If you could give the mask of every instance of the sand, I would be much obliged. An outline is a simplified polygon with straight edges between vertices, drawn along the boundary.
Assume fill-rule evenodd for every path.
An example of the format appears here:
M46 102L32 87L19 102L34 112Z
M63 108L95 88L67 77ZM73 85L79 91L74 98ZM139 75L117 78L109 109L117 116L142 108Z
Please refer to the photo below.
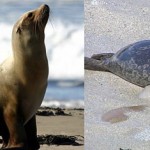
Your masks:
M83 126L84 128L84 123L83 110L65 110L66 113L69 114L71 113L72 116L49 116L51 117L45 116L37 116L38 133L39 135L44 134L62 135L73 136L77 135L84 136L84 131ZM50 146L44 145L39 149L44 150L49 150L47 149L56 150L83 150L84 148L84 146L61 146L63 145L57 146L56 145ZM80 143L83 144L83 142Z
M38 135L43 135L47 134L52 135L59 135L74 136L78 135L82 137L79 139L84 139L82 138L84 135L84 128L83 130L84 124L84 112L81 108L81 110L77 109L67 109L63 111L66 113L64 114L70 114L68 115L64 115L46 116L41 116L37 115L37 123ZM83 150L84 148L84 141L76 141L82 146L64 145L51 145L49 146L45 144L41 146L40 150L77 150ZM55 112L55 110L53 110L51 111Z
M150 100L146 99L141 101L138 96L142 89L142 88L129 83L118 77L110 73L104 72L85 71L85 149L88 150L94 149L95 150L119 150L120 148L124 149L139 150L150 150L150 118L149 120L150 112ZM121 48L131 43L145 39L149 39L150 35L150 16L149 18L150 10L150 2L146 1L138 1L134 0L130 1L114 0L115 1L103 0L85 0L85 56L90 56L95 53L117 52Z

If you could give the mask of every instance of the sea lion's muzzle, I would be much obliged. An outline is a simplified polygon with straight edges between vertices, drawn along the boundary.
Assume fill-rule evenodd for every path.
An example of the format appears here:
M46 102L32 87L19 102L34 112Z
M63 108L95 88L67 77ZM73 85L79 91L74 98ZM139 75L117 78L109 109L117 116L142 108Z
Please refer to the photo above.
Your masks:
M46 15L44 14L49 14L50 10L49 6L45 4L46 5L41 6L43 7L43 14Z
M49 15L50 9L48 5L44 4L45 5L40 6L39 11L39 16L41 17L39 17L42 21L46 22L45 21L47 22Z
M43 15L45 15L49 14L50 10L49 6L45 4L41 6L40 5L40 10Z

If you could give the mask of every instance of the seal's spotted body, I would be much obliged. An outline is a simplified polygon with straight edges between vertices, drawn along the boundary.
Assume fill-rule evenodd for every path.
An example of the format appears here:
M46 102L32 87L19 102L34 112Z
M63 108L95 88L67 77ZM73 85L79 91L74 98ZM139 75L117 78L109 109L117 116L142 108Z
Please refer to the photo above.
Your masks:
M122 49L115 54L103 54L93 55L92 58L85 58L85 69L104 71L108 71L126 80L127 81L132 83L141 87L144 87L150 85L150 40L145 40L143 41L137 42L130 45Z

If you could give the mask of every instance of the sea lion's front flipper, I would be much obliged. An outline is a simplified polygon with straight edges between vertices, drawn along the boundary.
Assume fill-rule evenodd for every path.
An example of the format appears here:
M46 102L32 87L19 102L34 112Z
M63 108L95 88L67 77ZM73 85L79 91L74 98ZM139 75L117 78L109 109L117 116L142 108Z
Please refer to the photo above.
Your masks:
M36 120L36 116L34 115L27 123L25 126L26 136L27 134L28 145L29 149L34 150L38 150L40 147L39 143L37 139L37 133Z
M26 150L26 148L21 148L15 147L13 148L4 148L0 149L1 150Z
M10 104L9 102L5 107L3 111L4 120L9 131L9 138L8 145L4 148L2 149L9 149L16 148L16 150L19 149L25 149L27 147L27 143L25 130L23 125L22 116L19 112L17 107L16 103L12 103L18 101L15 98L15 96L11 95L12 96L10 100Z
M145 87L139 95L139 98L144 99L149 99L150 97L150 85L149 85Z

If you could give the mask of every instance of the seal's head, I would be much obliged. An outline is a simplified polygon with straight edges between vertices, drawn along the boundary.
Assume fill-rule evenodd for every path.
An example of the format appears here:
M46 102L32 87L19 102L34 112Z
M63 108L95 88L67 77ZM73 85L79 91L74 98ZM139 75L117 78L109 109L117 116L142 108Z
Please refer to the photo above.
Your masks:
M27 46L28 44L31 45L29 44L35 45L33 44L38 44L38 42L43 42L44 44L44 31L46 24L48 20L50 10L48 5L43 5L38 8L38 9L31 11L30 11L26 13L18 20L14 26L12 35L13 41L12 40L13 49L19 49L15 46L18 45L22 47L20 48L23 48ZM17 43L17 44L15 43L16 41Z

